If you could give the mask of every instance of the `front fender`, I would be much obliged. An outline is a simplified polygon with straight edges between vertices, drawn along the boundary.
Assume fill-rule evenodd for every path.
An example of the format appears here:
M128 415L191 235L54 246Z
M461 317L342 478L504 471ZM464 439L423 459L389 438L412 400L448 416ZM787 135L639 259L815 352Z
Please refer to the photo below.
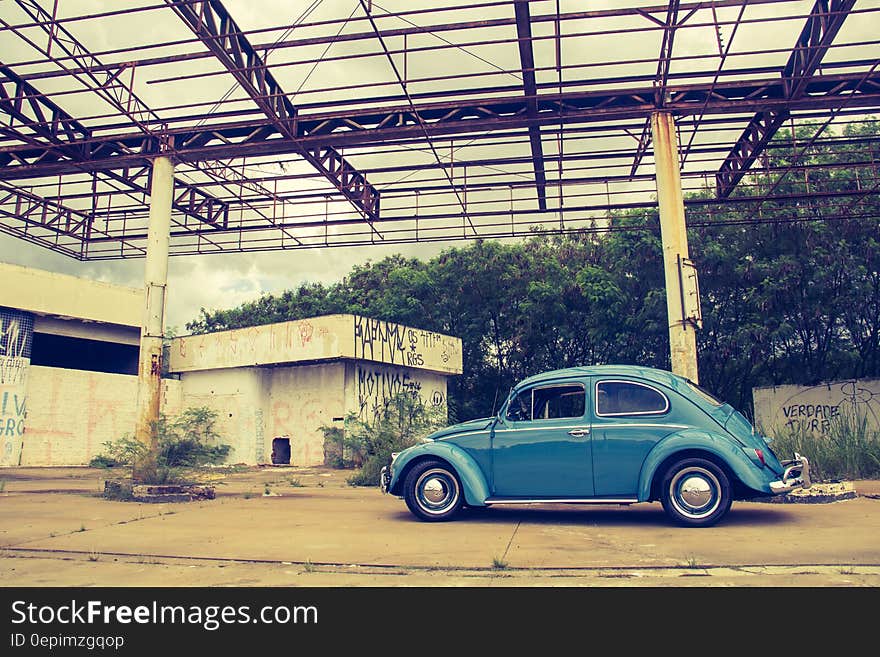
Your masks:
M707 452L722 460L739 480L748 487L761 492L770 493L769 482L774 478L768 469L762 469L749 458L739 444L731 438L721 433L691 429L671 434L657 443L649 453L643 464L640 476L638 494L639 501L646 501L650 498L652 482L660 466L671 456L677 453L692 450Z
M442 440L418 445L407 449L400 453L392 465L392 474L388 491L395 495L402 496L403 479L410 466L414 461L433 456L448 462L455 470L462 485L466 503L470 506L485 506L484 502L489 496L489 490L488 483L475 460L462 449L454 444Z

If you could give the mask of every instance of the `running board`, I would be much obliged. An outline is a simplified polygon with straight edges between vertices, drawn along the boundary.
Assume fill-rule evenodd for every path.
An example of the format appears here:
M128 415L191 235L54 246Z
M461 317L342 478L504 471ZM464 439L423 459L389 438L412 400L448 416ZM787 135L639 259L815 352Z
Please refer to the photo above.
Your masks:
M604 499L596 498L549 498L533 499L511 498L488 498L483 503L487 505L518 504L576 503L577 504L617 504L626 505L638 503L638 499L632 498L608 498Z

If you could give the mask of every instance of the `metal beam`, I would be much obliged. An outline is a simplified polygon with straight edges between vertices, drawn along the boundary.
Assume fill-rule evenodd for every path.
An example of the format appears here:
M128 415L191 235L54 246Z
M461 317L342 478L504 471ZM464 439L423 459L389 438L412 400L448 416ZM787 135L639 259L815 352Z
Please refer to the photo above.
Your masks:
M297 110L275 79L264 60L257 52L219 0L165 0L231 74L266 116L278 133L287 139L295 139L297 132ZM312 150L302 149L299 153L319 171L369 220L379 220L379 194L353 166L331 147L324 147L318 158Z
M68 207L54 200L50 200L18 188L13 188L5 185L0 188L0 215L18 221L27 226L45 229L57 234L76 238L81 241L85 239L87 227L91 220L91 215L82 211Z
M561 119L567 123L611 122L649 116L655 109L652 88L542 95L536 118L528 118L524 98L504 98L422 104L380 108L375 108L299 116L296 140L280 138L274 125L237 122L202 128L173 129L168 131L177 161L194 162L220 158L300 153L308 149L313 159L327 158L335 145L368 145L385 141L452 136L557 124ZM694 114L722 114L845 107L880 108L880 73L812 76L801 99L787 99L782 78L711 84L707 83L671 88L665 109L679 116ZM158 139L139 134L94 137L90 142L90 159L83 161L44 161L47 149L7 147L0 148L0 179L8 180L60 174L148 165L159 151Z
M537 99L537 92L530 15L528 4L530 0L515 0L514 4L519 52L526 103L527 117L534 119L538 116ZM540 125L533 124L528 127L528 133L535 177L538 205L541 210L546 210L546 179L543 150L540 129Z
M782 73L783 93L786 99L797 100L804 95L825 54L831 45L848 14L855 4L855 0L816 0L811 12ZM719 198L727 198L788 116L786 109L759 111L750 121L716 174L716 193Z
M85 157L87 153L87 141L92 137L89 130L29 83L13 72L8 66L0 65L0 113L8 115L9 120L0 122L2 126L18 132L23 128L33 131L34 134L62 147L65 153L74 157ZM19 123L20 127L15 124L16 119Z
M33 135L49 142L43 162L67 156L73 164L87 160L91 149L91 132L85 127L6 66L0 66L0 112L8 115L11 119L3 127L13 131L18 138L35 145L31 136L21 130L31 130ZM203 191L183 183L177 183L175 209L198 220L213 225L224 219L228 211L228 204L212 198ZM108 176L136 191L146 193L148 189L122 175L108 172ZM19 120L20 126L15 125L15 120Z

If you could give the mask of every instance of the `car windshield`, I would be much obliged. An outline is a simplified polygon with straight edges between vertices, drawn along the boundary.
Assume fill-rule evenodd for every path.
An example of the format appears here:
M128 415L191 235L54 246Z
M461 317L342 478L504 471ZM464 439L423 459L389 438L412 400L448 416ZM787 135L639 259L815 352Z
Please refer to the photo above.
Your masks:
M687 383L691 390L700 397L709 403L715 406L721 406L725 403L692 381L688 379Z

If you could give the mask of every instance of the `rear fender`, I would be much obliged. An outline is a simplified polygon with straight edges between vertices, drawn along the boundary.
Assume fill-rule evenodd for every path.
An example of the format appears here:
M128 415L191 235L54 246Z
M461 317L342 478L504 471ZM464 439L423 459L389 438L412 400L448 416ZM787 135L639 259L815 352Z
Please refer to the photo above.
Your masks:
M454 444L443 441L428 442L402 451L393 464L392 478L389 487L389 492L398 496L403 496L402 488L406 475L410 468L418 462L427 458L437 458L446 462L453 467L463 487L465 500L469 506L485 506L485 501L489 496L489 487L485 477L475 460L462 449Z
M768 468L761 468L751 461L740 445L731 438L719 433L691 429L671 434L656 444L647 457L643 464L640 476L638 494L639 501L647 501L651 495L652 482L665 461L679 452L692 451L701 451L712 455L725 464L730 471L744 484L755 491L770 493L769 483L776 477Z

